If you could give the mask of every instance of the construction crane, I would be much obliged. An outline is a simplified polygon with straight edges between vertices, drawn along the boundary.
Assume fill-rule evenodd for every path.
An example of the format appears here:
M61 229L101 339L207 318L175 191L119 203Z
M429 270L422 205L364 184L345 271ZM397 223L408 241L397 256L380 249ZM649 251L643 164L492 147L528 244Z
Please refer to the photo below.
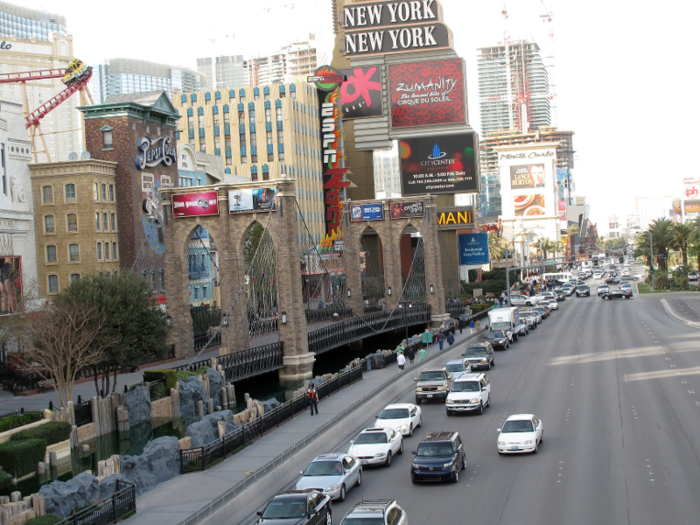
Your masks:
M81 105L90 105L94 104L93 100L87 85L92 75L92 68L75 58L66 69L53 69L8 73L0 74L0 83L22 83L23 111L25 119L25 126L30 132L34 157L34 161L38 163L38 152L35 141L38 134L44 148L43 152L51 163L51 159L47 144L41 128L41 120L76 92L80 92ZM26 82L46 80L60 78L65 85L65 89L30 113L26 86Z
M552 125L557 128L558 120L556 86L556 79L554 59L554 40L553 17L552 11L545 5L544 0L540 0L546 14L539 15L543 22L548 24L548 34L550 47L549 66L550 88L550 98L552 109Z

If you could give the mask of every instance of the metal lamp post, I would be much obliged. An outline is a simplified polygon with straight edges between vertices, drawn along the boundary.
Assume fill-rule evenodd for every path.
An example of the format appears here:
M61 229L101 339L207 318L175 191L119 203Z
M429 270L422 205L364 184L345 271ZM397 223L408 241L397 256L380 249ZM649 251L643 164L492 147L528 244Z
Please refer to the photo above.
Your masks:
M652 237L651 233L647 232L648 237L649 235L650 247L650 264L651 268L650 269L652 277L652 291L655 291L655 281L654 264L655 258L653 250L653 246Z

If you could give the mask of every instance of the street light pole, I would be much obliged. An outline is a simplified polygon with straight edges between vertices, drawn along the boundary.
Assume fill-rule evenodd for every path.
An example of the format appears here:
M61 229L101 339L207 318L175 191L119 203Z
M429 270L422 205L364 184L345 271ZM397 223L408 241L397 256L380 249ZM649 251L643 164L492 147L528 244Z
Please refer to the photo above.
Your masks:
M654 259L655 259L653 251L653 246L652 237L651 233L647 233L649 237L650 245L650 261L652 280L652 291L655 291L655 284L654 263Z

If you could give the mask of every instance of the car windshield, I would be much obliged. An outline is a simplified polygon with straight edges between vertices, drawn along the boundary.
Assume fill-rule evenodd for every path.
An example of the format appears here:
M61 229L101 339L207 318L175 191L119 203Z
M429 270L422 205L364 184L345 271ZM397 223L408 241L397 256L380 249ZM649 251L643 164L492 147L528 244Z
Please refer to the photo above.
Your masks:
M419 381L441 381L445 379L444 373L440 371L426 371L421 373Z
M454 383L452 391L455 392L480 392L480 383L477 381L459 381Z
M395 408L391 409L384 409L381 413L379 417L381 419L405 419L409 417L409 413L408 409L402 408Z
M473 356L482 355L487 355L488 351L485 347L472 347L467 349L466 354L467 355Z
M465 368L463 363L449 363L446 365L446 369L451 372L462 372L466 369Z
M306 511L307 507L305 498L303 499L294 499L274 500L270 502L263 512L262 517L266 519L293 519L304 517L306 517Z
M452 456L453 452L451 443L421 443L418 448L417 452L417 456L422 457L431 457Z
M487 336L489 338L503 338L503 333L499 331L491 331L493 332L489 332Z
M346 517L343 521L343 525L384 525L384 519L381 517L360 517L356 518L350 517Z
M317 461L310 464L304 473L304 476L340 476L344 472L340 461Z
M587 286L585 285L581 285L577 286L578 291L579 290L583 290L587 289Z
M533 430L533 426L531 420L513 420L506 422L502 430L503 433L532 432Z
M376 444L383 444L387 443L387 436L385 432L366 432L359 435L355 441L355 445Z

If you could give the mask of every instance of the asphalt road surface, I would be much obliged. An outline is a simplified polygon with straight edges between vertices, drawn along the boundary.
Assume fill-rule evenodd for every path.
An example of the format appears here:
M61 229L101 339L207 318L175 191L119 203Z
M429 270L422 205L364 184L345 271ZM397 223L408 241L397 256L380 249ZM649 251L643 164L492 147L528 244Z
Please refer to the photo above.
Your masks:
M363 485L349 491L345 503L334 502L334 523L339 524L347 511L360 499L396 499L406 511L411 525L476 523L484 525L700 524L700 464L695 439L700 440L700 357L698 330L668 318L659 300L663 295L636 296L630 300L603 301L597 297L570 297L538 328L505 351L496 352L496 366L488 373L492 386L492 405L481 415L446 416L443 403L423 403L423 428L405 440L405 453L395 458L390 468L364 468ZM432 430L459 430L465 444L468 464L458 483L411 485L409 474L412 453L423 435ZM545 440L536 455L499 456L496 451L497 430L508 415L531 412L543 420ZM412 402L413 396L410 390L398 400ZM372 419L357 424L372 426Z

